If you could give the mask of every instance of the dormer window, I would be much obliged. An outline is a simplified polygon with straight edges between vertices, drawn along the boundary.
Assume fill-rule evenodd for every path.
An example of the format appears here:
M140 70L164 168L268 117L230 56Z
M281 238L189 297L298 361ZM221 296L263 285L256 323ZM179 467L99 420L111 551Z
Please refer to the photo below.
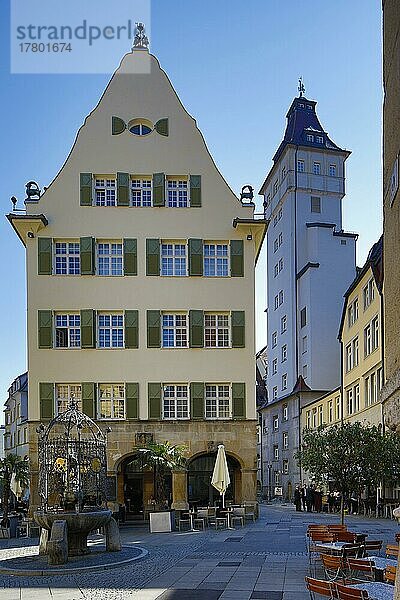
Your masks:
M304 103L299 103L299 107L301 108L305 108L305 107Z
M307 142L314 142L314 136L310 134L307 134L306 138Z
M312 105L307 105L307 109L310 110L312 110Z
M316 142L320 144L324 143L323 142L323 137L321 136L316 136Z

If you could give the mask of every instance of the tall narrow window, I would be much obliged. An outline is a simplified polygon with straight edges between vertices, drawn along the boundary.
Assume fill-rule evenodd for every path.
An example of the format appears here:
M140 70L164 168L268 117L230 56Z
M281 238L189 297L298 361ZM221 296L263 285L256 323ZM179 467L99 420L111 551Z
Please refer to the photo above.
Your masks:
M225 419L230 418L230 385L213 385L207 384L205 387L205 393L206 419Z
M282 362L286 362L287 358L287 346L286 344L282 346L281 353L281 360Z
M282 375L282 381L281 379L282 389L283 391L287 389L287 375L286 373Z
M97 245L97 250L98 268L97 273L101 276L119 276L123 275L123 258L122 243L100 242Z
M228 277L228 244L216 244L204 243L204 275L211 277Z
M273 375L277 373L277 369L278 361L275 357L275 359L273 359L272 364L272 375Z
M305 164L304 160L298 160L297 163L297 171L300 172L304 172L305 170Z
M163 388L163 419L189 419L188 385L186 385L165 385Z
M288 448L288 432L285 432L282 434L283 438L283 448L286 449Z
M274 386L272 391L273 393L273 398L274 400L277 399L278 395L278 390L277 386Z
M330 164L329 167L329 176L334 177L336 177L336 165L334 164Z
M123 314L98 314L98 348L122 348L124 345L124 319Z
M167 348L176 347L187 347L188 343L187 328L187 314L162 314L162 346Z
M55 242L55 273L62 275L80 275L80 243L75 241L73 242Z
M188 200L188 184L187 180L177 179L169 179L167 183L167 187L168 207L186 207L189 205Z
M316 213L321 213L321 197L311 196L311 212Z
M272 337L272 348L275 348L277 344L277 332L273 332Z
M96 206L116 206L116 179L99 178L95 178L95 200Z
M300 314L300 322L301 328L305 327L307 323L307 311L305 306L301 311Z
M186 244L178 243L161 243L161 275L168 276L187 276L187 270L186 263L187 265L186 252Z
M281 333L285 333L287 330L287 317L285 314L281 319Z
M374 282L373 278L371 278L366 285L363 290L364 308L365 311L370 305L374 299L375 292L374 287Z
M98 386L99 408L99 419L124 419L125 415L125 386L122 384L101 384Z
M139 179L136 178L131 180L131 190L132 206L137 207L148 207L152 206L152 182L151 178L147 178Z
M79 348L81 344L80 314L55 314L55 344L56 348Z

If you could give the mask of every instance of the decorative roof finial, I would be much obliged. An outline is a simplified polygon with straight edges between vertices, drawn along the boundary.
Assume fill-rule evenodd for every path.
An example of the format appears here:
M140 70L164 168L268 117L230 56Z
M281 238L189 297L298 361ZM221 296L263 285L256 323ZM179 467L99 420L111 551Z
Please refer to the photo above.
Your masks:
M132 50L135 49L148 49L149 44L149 40L145 32L145 25L140 22L136 22L135 33Z
M305 92L305 87L301 76L299 79L298 92L299 90L299 97L302 97Z

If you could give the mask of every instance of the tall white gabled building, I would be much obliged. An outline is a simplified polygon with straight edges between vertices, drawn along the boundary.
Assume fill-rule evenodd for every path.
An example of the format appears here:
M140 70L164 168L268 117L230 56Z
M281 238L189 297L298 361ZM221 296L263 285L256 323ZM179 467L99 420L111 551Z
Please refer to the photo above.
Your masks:
M340 382L340 347L337 339L343 302L343 295L356 274L355 257L356 235L344 232L342 226L342 200L345 194L345 162L350 153L335 144L321 125L315 110L316 102L308 100L302 94L292 102L287 115L287 124L284 137L273 158L273 164L260 190L264 198L265 217L271 221L267 232L268 364L267 387L269 408L264 414L264 432L276 431L276 439L266 443L273 448L272 455L266 458L269 469L279 474L274 478L269 475L272 484L284 483L284 475L291 479L292 486L301 475L292 461L293 451L298 445L298 411L300 402L307 402L298 392L319 392L337 387ZM282 448L279 418L281 413L286 415L280 420L288 421L285 432L292 441L287 448ZM294 396L298 401L292 408L279 409L278 403L288 403ZM288 463L282 464L284 450L292 454ZM289 433L291 421L296 431Z

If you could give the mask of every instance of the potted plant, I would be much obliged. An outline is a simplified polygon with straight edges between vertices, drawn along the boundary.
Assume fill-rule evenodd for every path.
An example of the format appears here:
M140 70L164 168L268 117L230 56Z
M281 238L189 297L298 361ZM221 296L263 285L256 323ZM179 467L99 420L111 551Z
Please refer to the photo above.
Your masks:
M150 513L150 532L171 531L173 526L174 514L169 509L166 487L166 477L168 472L179 467L183 467L186 463L185 455L187 451L186 447L182 445L172 445L168 441L161 443L157 443L151 442L144 448L139 449L143 456L143 466L152 468L154 473L154 503L158 510Z

